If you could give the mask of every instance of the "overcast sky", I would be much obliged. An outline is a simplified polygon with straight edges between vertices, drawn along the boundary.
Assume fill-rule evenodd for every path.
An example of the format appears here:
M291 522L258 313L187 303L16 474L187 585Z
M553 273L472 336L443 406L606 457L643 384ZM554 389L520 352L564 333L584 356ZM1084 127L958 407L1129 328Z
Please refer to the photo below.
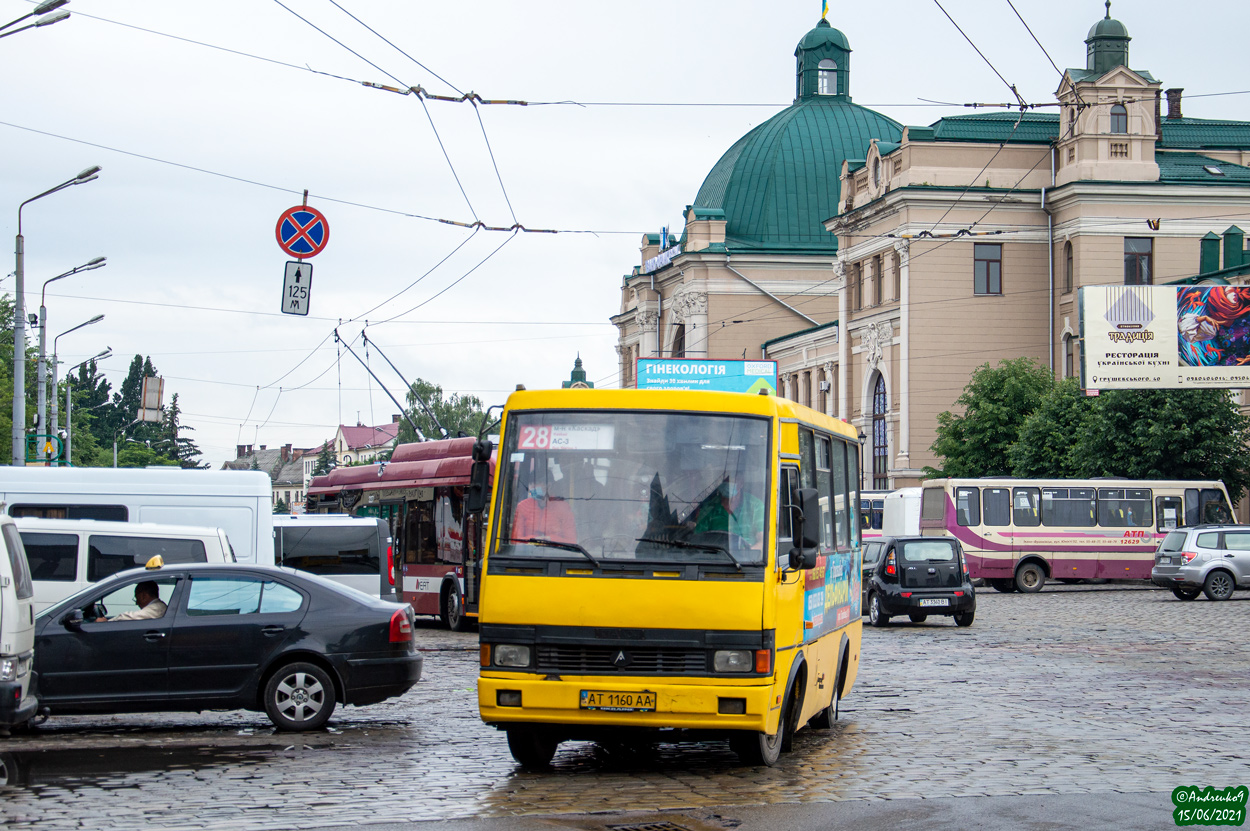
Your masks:
M621 278L637 263L641 233L675 229L715 161L737 138L793 101L795 43L819 20L820 2L420 2L416 0L165 0L159 3L72 0L70 20L0 39L0 231L14 239L18 204L98 163L101 178L34 202L23 210L27 305L37 311L43 281L103 254L108 267L59 281L47 289L48 340L102 311L106 320L61 339L61 358L72 365L109 345L115 354L102 368L117 387L135 354L150 355L207 460L217 467L241 444L310 446L330 437L338 423L384 424L397 410L357 360L334 346L335 327L362 359L361 329L404 374L500 404L518 382L533 388L559 385L580 352L590 379L607 388L617 384L616 332L607 319L619 311ZM829 21L851 40L851 96L907 125L969 110L922 103L1009 101L1010 92L932 1L893 4L830 3ZM1184 90L1187 117L1250 119L1250 95L1212 95L1246 89L1244 42L1250 14L1244 1L1183 6L1158 0L1119 1L1111 9L1132 34L1131 65ZM1051 102L1060 77L1005 0L943 0L942 6L1029 102ZM332 227L329 244L315 259L310 316L279 313L284 262L273 232L280 213L301 201L304 188ZM1085 66L1085 34L1105 8L1092 0L1015 0L1015 6L1059 67ZM428 101L365 87L360 81L531 102L526 107ZM474 231L431 220L475 221L562 232L556 234ZM373 349L368 364L398 397L405 386ZM27 0L0 0L0 24L30 11Z

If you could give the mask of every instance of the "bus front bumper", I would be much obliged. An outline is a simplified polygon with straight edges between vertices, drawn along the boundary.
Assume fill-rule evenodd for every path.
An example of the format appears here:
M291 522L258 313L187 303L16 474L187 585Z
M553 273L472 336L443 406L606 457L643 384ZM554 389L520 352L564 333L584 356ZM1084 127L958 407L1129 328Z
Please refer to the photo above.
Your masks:
M483 676L478 681L479 709L483 722L499 727L521 723L534 724L567 725L569 735L593 736L596 729L617 727L685 730L718 732L736 730L775 732L781 705L780 695L773 693L772 678L759 678L755 684L674 683L672 678L628 678L583 677L552 679L529 676ZM654 693L654 710L634 710L612 709L612 704L625 700L616 696L632 696L636 705L640 693ZM604 705L597 710L582 706L584 691L604 694L595 697ZM500 705L501 701L515 701L518 693L520 704Z

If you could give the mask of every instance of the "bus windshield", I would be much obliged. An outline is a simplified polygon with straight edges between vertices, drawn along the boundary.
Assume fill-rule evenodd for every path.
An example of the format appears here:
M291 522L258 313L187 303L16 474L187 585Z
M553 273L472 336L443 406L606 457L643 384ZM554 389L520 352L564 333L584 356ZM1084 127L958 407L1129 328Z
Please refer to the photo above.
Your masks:
M737 569L764 564L770 421L759 417L648 411L609 411L522 412L511 413L497 467L502 489L498 544L494 556L587 561L586 566L624 561L718 564Z

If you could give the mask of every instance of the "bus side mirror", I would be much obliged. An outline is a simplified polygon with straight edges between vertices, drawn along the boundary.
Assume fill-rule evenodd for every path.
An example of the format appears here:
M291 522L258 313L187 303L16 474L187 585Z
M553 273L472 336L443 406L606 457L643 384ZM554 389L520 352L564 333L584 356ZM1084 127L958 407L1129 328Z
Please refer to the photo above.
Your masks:
M465 493L465 510L471 514L481 514L485 508L489 497L489 461L477 460L472 463L470 474L470 481Z
M815 488L799 488L796 493L799 514L794 530L794 538L798 545L790 550L790 568L805 570L815 568L819 554L819 528L820 516L819 493Z

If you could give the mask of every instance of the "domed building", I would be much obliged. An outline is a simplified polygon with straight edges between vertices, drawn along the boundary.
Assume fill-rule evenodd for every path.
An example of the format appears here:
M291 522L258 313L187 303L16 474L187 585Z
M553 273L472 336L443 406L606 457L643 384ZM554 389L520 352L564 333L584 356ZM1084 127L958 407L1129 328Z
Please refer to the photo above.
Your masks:
M845 161L864 158L872 140L898 143L902 127L888 117L851 102L850 46L846 36L823 19L796 46L796 95L794 103L737 140L714 165L685 212L685 228L674 244L650 233L642 241L642 264L624 278L621 313L611 319L618 326L623 386L634 386L635 360L650 357L759 357L761 343L780 332L835 323L838 303L831 279L839 241L822 224L836 213L840 197L839 175Z

